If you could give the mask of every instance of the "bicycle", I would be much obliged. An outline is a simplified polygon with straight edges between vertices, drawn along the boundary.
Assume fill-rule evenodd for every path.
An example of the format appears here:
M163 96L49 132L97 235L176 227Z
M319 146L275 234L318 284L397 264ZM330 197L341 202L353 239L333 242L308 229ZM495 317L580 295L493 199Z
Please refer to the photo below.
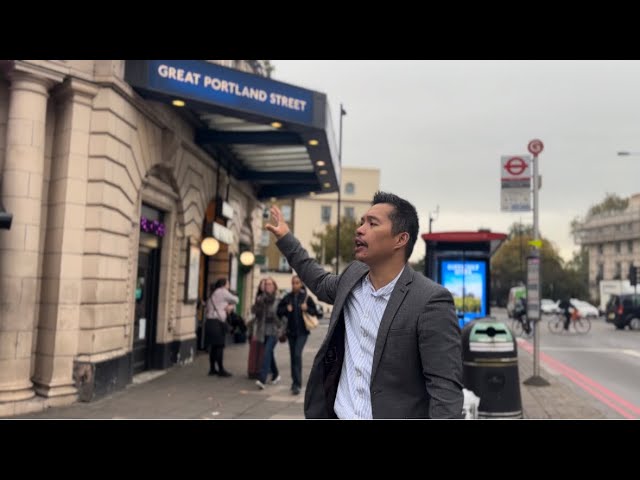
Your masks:
M570 329L572 326L576 333L585 334L589 332L591 328L591 321L589 318L580 316L576 311L570 318ZM553 314L553 316L549 319L548 324L549 331L554 334L561 333L564 329L565 319L563 315Z
M513 318L511 327L514 335L521 337L530 337L533 333L533 327L532 322L529 321L526 314L522 314L521 316Z

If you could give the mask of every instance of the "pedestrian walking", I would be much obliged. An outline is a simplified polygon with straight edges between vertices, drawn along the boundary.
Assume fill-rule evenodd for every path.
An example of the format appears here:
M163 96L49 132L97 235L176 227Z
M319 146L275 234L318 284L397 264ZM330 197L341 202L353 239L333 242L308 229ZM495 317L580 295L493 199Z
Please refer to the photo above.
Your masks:
M278 306L278 317L286 317L286 334L289 346L291 363L291 375L292 379L291 392L295 395L299 395L302 385L302 353L310 332L306 326L303 316L305 312L314 316L318 315L316 305L304 287L302 281L298 275L292 276L292 291L283 297Z
M264 346L264 351L261 369L256 384L260 389L264 389L267 382L268 374L271 373L271 384L277 384L281 379L275 359L274 352L276 346L284 323L277 315L278 298L277 297L277 283L270 277L265 279L262 285L262 291L257 294L257 298L252 308L252 312L254 315L254 323L253 328L256 341L261 342Z

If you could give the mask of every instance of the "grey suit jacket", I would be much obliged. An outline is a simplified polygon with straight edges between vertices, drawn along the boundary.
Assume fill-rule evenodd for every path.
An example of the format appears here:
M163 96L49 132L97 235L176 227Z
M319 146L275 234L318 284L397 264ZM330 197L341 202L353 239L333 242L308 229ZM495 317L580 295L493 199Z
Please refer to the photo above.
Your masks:
M407 265L396 284L383 315L376 340L371 377L370 390L373 418L462 418L463 399L462 386L462 360L460 331L452 297L448 290L414 271ZM344 357L345 341L344 305L352 289L369 271L367 265L358 261L351 262L339 276L327 273L306 251L290 232L276 243L278 247L303 281L320 300L334 305L327 334L315 358L306 389L304 409L306 418L337 418L333 408Z

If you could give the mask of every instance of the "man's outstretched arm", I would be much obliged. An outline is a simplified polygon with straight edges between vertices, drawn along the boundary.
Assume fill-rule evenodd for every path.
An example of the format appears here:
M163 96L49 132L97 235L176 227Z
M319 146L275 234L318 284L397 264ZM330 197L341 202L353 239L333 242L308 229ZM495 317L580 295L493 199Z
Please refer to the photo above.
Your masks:
M267 224L266 228L276 236L277 240L276 245L287 259L289 263L300 277L303 283L322 301L333 305L336 295L339 276L326 272L322 266L314 259L310 257L308 253L302 246L298 240L293 236L278 207L272 205L270 213L274 224Z

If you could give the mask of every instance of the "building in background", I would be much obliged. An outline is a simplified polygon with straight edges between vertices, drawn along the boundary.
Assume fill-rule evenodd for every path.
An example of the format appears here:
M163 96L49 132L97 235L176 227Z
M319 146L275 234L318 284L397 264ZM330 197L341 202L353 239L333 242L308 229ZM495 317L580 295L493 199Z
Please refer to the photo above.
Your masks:
M287 261L275 244L275 237L267 230L263 228L260 245L263 249L263 258L260 259L261 270L264 272L270 272L291 273L291 268ZM288 199L271 199L265 210L264 220L263 224L269 223L269 206L276 205L281 211L285 220L288 224L291 230L295 232L295 225L293 215L295 207L295 200L290 198Z
M276 204L280 208L292 231L310 255L315 256L310 244L314 239L313 234L323 232L328 225L337 225L337 193L313 194L288 200L282 199L269 201L267 205ZM370 208L374 193L380 189L380 169L348 167L341 168L342 183L341 209L343 218L359 219ZM283 292L291 289L290 281L292 274L292 270L287 261L275 245L275 237L263 228L261 239L262 252L259 256L263 276L271 276ZM319 259L327 271L334 271L334 259L328 258ZM328 315L331 309L330 305L323 305ZM269 221L265 215L263 226ZM347 266L341 262L341 270Z
M337 224L337 209L338 197L337 192L328 194L313 194L286 200L282 199L268 203L279 206L294 235L298 238L305 249L313 256L311 244L314 239L314 233L324 232L327 226ZM349 167L343 167L341 171L342 179L342 191L341 204L342 218L350 218L358 220L370 208L374 193L380 189L380 170L376 169ZM273 273L290 273L291 269L286 259L275 246L275 239L268 231L263 230L261 241L263 260L261 257L262 271ZM335 264L333 259L325 257L324 264L329 270ZM270 221L265 217L263 225Z
M259 269L251 268L261 240L265 200L309 193L336 191L340 173L326 95L269 79L270 66L267 61L222 60L0 60L0 206L4 228L0 229L0 416L14 415L81 400L91 400L128 385L136 373L191 361L197 349L196 327L208 286L221 276L228 279L241 298L240 313L247 315Z
M589 290L591 298L600 298L599 285L602 280L627 280L630 265L640 266L640 194L635 194L629 198L629 203L626 210L601 213L587 218L579 224L575 231L576 242L588 249L589 263Z
M305 248L313 255L311 244L314 239L313 234L323 232L327 225L337 225L337 203L338 197L337 193L322 194L296 199L293 217L294 231L296 236ZM342 174L341 217L359 220L370 207L374 195L380 188L380 169L342 167ZM329 267L334 264L334 259L325 258L324 264ZM341 261L341 270L345 267Z

